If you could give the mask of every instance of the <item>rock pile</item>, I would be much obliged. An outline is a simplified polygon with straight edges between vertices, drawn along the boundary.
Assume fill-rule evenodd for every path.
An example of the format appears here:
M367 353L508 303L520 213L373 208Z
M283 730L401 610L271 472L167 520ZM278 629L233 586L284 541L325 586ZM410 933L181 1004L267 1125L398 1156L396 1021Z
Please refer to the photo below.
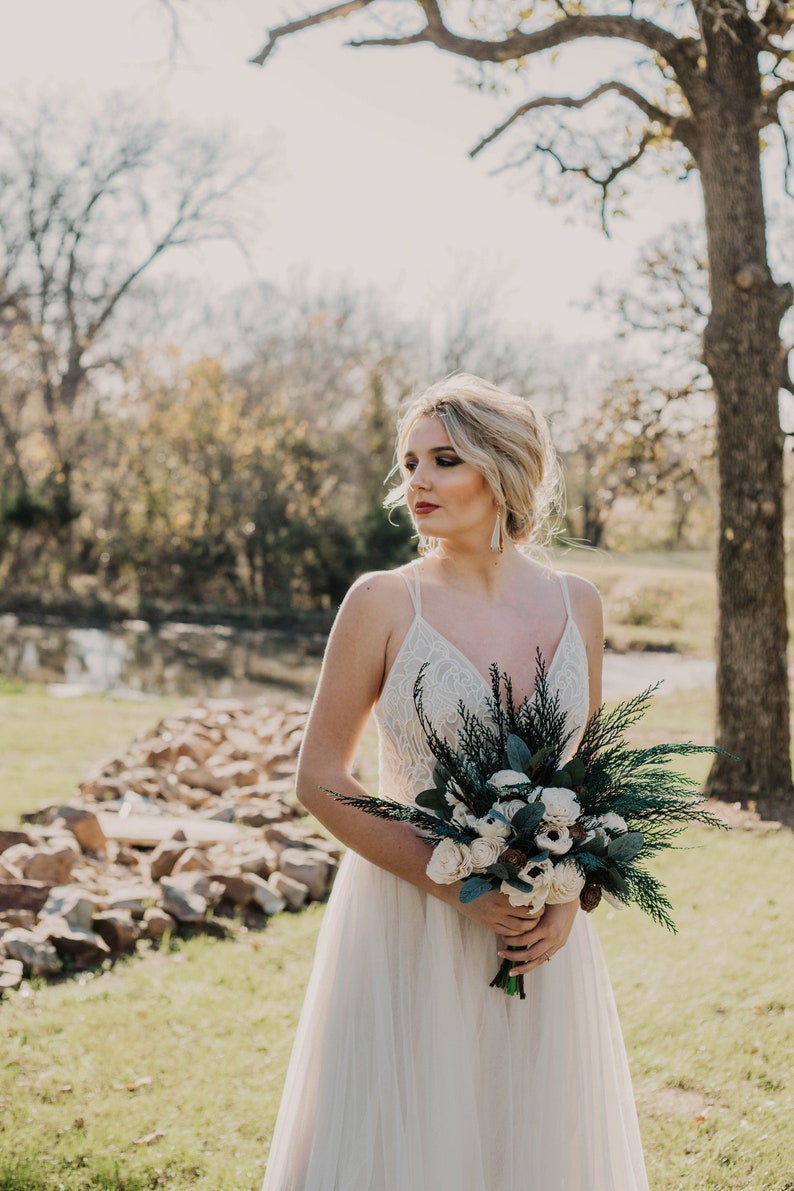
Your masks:
M62 805L50 805L24 818L24 830L0 831L0 990L17 987L25 975L45 976L99 964L110 957L133 952L138 942L202 929L223 934L240 920L251 926L264 925L265 917L323 899L330 890L341 850L306 823L293 795L297 753L306 717L304 707L278 708L215 700L162 722L153 734L137 740L128 752L82 783L77 797Z

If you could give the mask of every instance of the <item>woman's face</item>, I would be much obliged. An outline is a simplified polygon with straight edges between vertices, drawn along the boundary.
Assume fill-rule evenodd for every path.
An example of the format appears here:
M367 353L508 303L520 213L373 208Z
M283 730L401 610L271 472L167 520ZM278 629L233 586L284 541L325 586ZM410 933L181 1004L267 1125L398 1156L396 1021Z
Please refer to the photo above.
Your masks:
M406 497L409 510L419 533L424 536L439 538L469 538L489 540L493 530L496 506L490 487L482 474L459 457L452 445L443 423L438 417L428 416L417 421L408 434L403 445L401 468L408 481Z

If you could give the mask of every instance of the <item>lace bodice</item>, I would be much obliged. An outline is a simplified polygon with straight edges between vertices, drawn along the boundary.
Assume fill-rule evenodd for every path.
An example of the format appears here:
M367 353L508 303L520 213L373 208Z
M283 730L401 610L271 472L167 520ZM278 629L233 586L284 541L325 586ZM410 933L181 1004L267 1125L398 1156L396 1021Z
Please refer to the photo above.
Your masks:
M459 721L458 705L461 700L470 711L483 712L490 687L487 680L458 648L425 620L422 614L418 569L415 565L402 573L413 602L415 615L386 680L375 710L379 733L380 794L407 803L430 784L434 762L419 724L413 701L413 687L420 669L425 662L424 703L428 718L438 730L454 742ZM587 660L583 641L572 613L566 579L560 574L559 579L567 615L564 631L546 671L552 691L559 692L560 703L578 737L586 722L589 701Z

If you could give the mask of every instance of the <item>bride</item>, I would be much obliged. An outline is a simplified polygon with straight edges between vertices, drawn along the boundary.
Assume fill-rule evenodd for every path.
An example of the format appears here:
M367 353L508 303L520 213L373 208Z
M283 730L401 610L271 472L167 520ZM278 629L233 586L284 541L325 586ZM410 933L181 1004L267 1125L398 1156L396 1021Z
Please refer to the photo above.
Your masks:
M426 874L431 848L410 826L373 817L329 798L322 786L353 796L365 793L353 775L356 748L372 710L380 733L380 795L410 803L429 783L434 763L415 715L411 689L425 664L425 710L454 743L460 703L483 714L492 662L510 674L517 698L532 694L538 648L546 661L549 682L578 737L601 698L602 617L599 594L586 580L554 572L519 548L540 540L558 484L558 471L543 423L527 403L471 375L457 374L430 388L409 406L398 428L398 460L402 481L386 503L406 503L420 537L422 558L404 568L365 575L348 592L331 634L301 753L297 793L305 806L348 848L327 907L279 1111L263 1191L648 1191L629 1073L609 981L591 920L574 902L547 906L539 917L495 891L462 905L458 885L437 885ZM525 973L525 1001L488 986L509 944L515 974Z

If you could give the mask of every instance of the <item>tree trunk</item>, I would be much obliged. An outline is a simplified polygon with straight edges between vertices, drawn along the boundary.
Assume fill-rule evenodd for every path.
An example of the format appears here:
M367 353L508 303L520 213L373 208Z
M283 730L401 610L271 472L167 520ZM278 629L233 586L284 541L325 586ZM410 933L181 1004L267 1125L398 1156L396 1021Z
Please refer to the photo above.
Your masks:
M708 241L712 311L704 337L704 359L712 375L717 398L717 450L720 498L718 557L717 743L740 759L716 758L706 784L707 794L734 802L791 793L790 739L783 522L783 435L780 428L778 401L782 354L779 323L791 300L791 286L776 286L768 267L757 120L761 99L757 51L749 27L734 41L732 29L703 30L709 44L704 110L698 112L699 138L697 157L702 179Z

